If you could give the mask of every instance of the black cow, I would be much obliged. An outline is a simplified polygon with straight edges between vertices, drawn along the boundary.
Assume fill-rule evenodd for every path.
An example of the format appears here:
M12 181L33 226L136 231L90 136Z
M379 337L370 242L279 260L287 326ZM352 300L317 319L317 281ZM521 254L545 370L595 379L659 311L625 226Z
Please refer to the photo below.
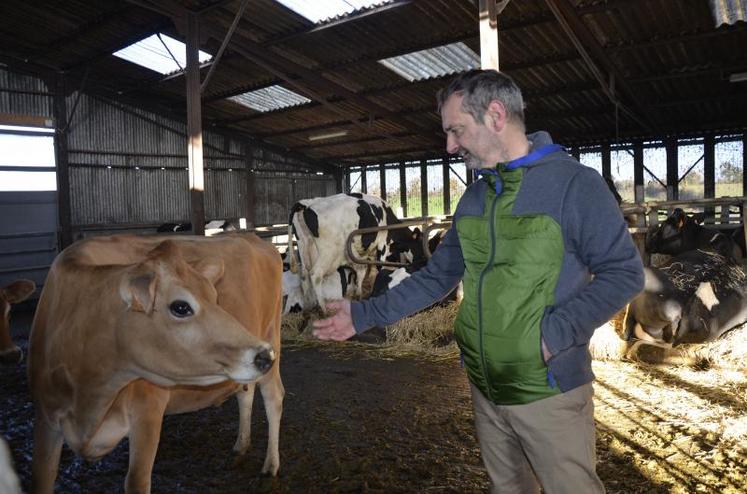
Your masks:
M629 304L625 318L623 339L630 341L634 339L659 346L671 347L684 343L703 343L713 341L729 330L747 321L747 276L739 265L717 254L701 251L691 251L674 258L667 267L659 268L646 268L646 282L644 290Z
M676 208L672 213L663 223L649 231L646 238L646 250L650 253L658 253L676 256L686 252L698 249L714 252L726 258L735 260L741 258L741 252L730 236L717 230L708 228L700 225L680 208Z

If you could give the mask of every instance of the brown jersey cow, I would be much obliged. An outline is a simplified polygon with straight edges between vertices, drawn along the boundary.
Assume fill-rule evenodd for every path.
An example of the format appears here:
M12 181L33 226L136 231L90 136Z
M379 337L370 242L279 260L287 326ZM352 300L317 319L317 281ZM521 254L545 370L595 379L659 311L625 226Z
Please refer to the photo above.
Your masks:
M13 343L10 333L10 313L11 305L19 303L25 300L32 294L36 287L33 281L27 280L18 280L8 285L0 290L0 363L7 364L17 364L22 360L23 354L20 348Z
M263 396L269 425L268 446L263 472L275 475L279 467L278 438L284 392L279 373L281 289L282 264L273 246L252 235L230 235L214 237L147 237L125 236L99 237L78 242L61 253L54 262L42 292L32 328L29 353L29 374L35 408L32 484L33 492L52 492L63 441L84 458L94 460L110 452L124 437L129 437L130 457L125 492L150 492L151 474L164 414L192 411L219 403L236 392L240 410L239 433L234 449L241 454L248 450L252 402L256 382Z

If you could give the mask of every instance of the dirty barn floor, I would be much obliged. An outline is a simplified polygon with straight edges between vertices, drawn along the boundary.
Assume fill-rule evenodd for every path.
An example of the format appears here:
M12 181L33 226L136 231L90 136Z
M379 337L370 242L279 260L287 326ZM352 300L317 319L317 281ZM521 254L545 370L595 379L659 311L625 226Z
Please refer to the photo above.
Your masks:
M489 485L476 448L467 381L457 359L435 360L408 358L381 359L363 346L329 344L314 346L285 346L282 358L282 374L287 393L281 431L281 474L276 480L259 477L268 433L260 396L255 401L252 448L246 458L236 463L231 450L236 435L237 405L233 398L219 407L193 413L166 417L153 473L153 493L215 493L280 492L284 493L401 492L469 493L486 492ZM747 453L745 446L747 387L741 374L725 376L615 362L596 362L599 472L610 493L635 493L746 492ZM24 366L0 368L0 434L9 441L24 488L29 488L32 426L32 414ZM122 492L127 465L126 440L98 464L86 464L64 448L56 493ZM26 349L28 318L19 313L14 324L14 338Z

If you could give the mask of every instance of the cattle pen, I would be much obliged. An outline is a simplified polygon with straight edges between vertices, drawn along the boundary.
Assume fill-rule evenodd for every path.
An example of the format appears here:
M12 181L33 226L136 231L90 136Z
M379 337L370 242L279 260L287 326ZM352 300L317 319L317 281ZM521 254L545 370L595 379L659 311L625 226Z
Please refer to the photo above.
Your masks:
M386 292L424 267L425 278L443 257L426 264L447 231L445 245L457 260L470 234L459 220L478 211L463 198L486 184L469 149L454 145L456 132L438 95L456 77L479 68L500 70L522 90L515 112L532 141L547 137L589 182L575 197L582 202L607 183L644 262L648 284L625 308L596 330L588 348L594 370L597 470L608 493L747 493L747 192L747 2L743 0L241 0L2 0L0 15L0 494L41 491L66 493L147 492L162 493L485 493L491 485L478 445L467 370L455 338L454 322L475 296L455 288L431 308L339 343L322 342L310 335L311 324L325 315L317 305L336 298L365 299ZM120 254L87 251L91 270L68 273L63 284L52 265L77 248L98 243L124 245ZM219 247L185 255L189 242L215 246L243 236L266 254L229 256ZM307 263L292 266L293 217L303 217ZM31 336L34 318L64 329L66 338ZM588 265L576 245L561 245L571 264ZM65 440L55 482L50 475L60 437ZM309 206L337 196L329 216ZM583 207L592 218L602 218L604 200ZM526 238L527 251L549 241ZM204 315L224 324L194 324ZM587 355L585 343L565 348ZM490 123L470 114L480 130ZM276 320L256 325L258 313ZM404 307L412 294L396 294ZM72 300L62 309L50 300ZM625 225L615 224L626 244Z

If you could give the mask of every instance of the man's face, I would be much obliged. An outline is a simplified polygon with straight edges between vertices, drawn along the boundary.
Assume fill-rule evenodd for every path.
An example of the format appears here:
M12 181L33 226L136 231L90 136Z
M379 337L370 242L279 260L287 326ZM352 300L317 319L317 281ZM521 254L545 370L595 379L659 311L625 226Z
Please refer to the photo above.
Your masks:
M462 94L455 93L448 98L442 107L442 125L447 138L446 150L450 154L460 154L468 169L476 169L490 167L496 165L486 160L488 147L491 141L489 130L483 122L477 123L472 115L462 110L462 102L463 98Z

